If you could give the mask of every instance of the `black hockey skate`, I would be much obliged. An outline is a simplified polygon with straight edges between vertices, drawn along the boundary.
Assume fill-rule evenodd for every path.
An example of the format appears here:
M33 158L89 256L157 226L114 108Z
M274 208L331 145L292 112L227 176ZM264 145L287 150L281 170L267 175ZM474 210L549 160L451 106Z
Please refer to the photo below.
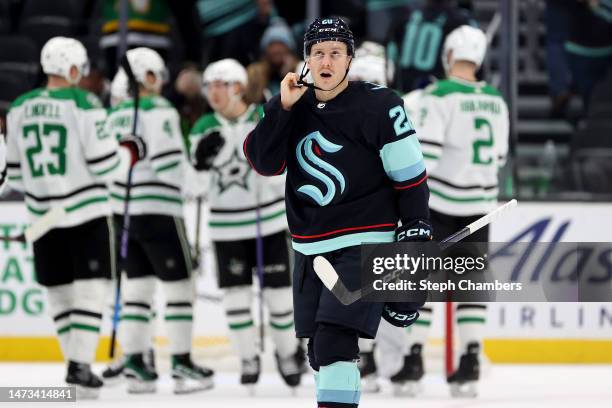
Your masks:
M68 365L68 372L65 380L67 384L76 386L76 399L97 399L99 394L100 389L104 384L102 380L92 372L89 364L84 364L70 361Z
M127 379L128 386L127 389L128 393L134 393L138 394L143 393L154 393L156 390L156 381L158 376L154 368L147 364L142 353L128 355L125 363L124 374Z
M380 386L377 379L377 368L373 350L368 352L363 352L359 353L359 357L358 367L360 371L361 380L362 384L361 390L365 393L376 393L380 391Z
M114 386L120 383L123 378L123 374L127 358L124 356L110 363L102 373L102 378L104 382L105 386Z
M452 397L467 398L473 398L477 396L477 389L476 385L480 375L480 368L479 357L480 345L474 342L468 344L466 353L461 356L458 369L447 378L447 381L450 385L450 389Z
M256 356L250 359L241 359L241 371L240 384L247 387L251 396L254 395L254 385L258 382L261 370L261 364L259 356Z
M411 348L409 355L404 356L404 363L401 369L397 373L390 377L394 390L394 394L397 396L406 396L413 397L421 393L423 388L420 381L424 375L424 368L422 356L422 344L414 344Z
M214 385L213 382L214 372L206 367L196 365L192 360L190 354L175 355L172 356L172 377L175 383L174 392L176 394L182 394L211 389Z
M298 346L295 353L286 357L282 358L275 352L275 358L278 371L286 384L290 387L297 387L301 381L301 376L305 369L305 360L304 351L301 346Z

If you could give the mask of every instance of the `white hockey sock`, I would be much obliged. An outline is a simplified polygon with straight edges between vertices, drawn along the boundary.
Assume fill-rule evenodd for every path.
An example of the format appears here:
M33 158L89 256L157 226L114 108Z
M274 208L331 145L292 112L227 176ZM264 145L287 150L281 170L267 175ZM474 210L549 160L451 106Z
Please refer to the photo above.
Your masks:
M71 314L70 336L68 350L68 356L69 360L81 363L90 364L95 360L95 355L98 343L100 330L102 321L102 315L107 297L110 281L106 279L84 279L73 282L73 308Z
M67 359L69 354L68 351L70 335L71 332L70 327L70 316L72 308L73 292L73 283L70 284L47 287L48 300L49 304L49 309L55 325L64 359Z
M268 306L270 319L270 334L279 355L282 358L295 354L298 344L297 338L295 337L292 292L292 287L284 287L282 288L264 288L263 294L266 305Z
M359 348L360 353L363 353L372 352L374 348L375 343L375 339L370 339L360 338L358 342Z
M487 308L485 304L469 303L458 303L456 307L456 319L458 330L458 335L460 343L460 354L466 353L468 344L475 342L481 345L486 321Z
M418 344L424 346L428 337L431 325L433 313L432 312L432 304L428 303L423 306L419 311L419 319L407 328L407 337L406 350L403 354L410 354L410 351L413 345Z
M190 353L192 348L193 316L194 284L192 278L188 278L177 281L165 281L161 283L163 287L166 299L165 320L166 331L169 339L169 347L171 355Z
M125 354L145 353L151 346L152 330L152 306L155 289L156 278L152 276L138 278L126 279L122 282L123 286L123 304L121 312L121 321L119 327L119 336L121 345Z
M253 359L258 353L255 340L257 335L255 328L251 311L252 297L251 286L238 286L224 289L223 299L223 303L230 331L230 340L234 349L242 359Z

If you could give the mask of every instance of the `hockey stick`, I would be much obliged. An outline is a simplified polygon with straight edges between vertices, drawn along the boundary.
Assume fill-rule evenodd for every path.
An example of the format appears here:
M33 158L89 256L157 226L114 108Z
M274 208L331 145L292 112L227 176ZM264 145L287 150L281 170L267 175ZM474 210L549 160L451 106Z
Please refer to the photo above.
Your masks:
M60 206L61 207L55 207L48 211L41 217L25 229L23 233L17 236L0 237L0 241L8 241L26 243L24 242L32 243L44 235L50 230L54 228L66 215L64 208Z
M112 329L109 354L110 358L114 358L116 342L116 337L119 320L119 316L121 293L121 281L122 273L126 268L127 264L130 221L129 207L133 170L133 166L129 166L126 188L122 232L121 236L120 253L117 270L119 275L116 278L115 299L112 323ZM126 54L121 58L121 64L128 78L134 103L134 115L132 125L132 135L136 137L139 106L139 91L138 84L132 70Z
M259 306L259 310L260 330L259 334L260 338L260 350L263 354L265 348L264 345L264 319L263 308L264 268L263 239L262 235L261 222L260 195L260 188L257 177L255 175L256 207L256 265L259 284Z
M202 212L201 208L202 206L203 200L202 196L198 196L196 200L196 214L194 243L193 254L193 269L201 273L201 244L200 240L201 218Z
M374 287L369 287L364 290L360 289L353 291L349 291L340 279L336 271L329 261L322 256L316 256L313 262L314 271L324 284L342 304L349 305L360 299L369 295L374 291ZM480 218L457 232L442 240L439 244L440 250L445 250L498 218L504 213L513 208L517 205L517 201L513 198L512 200L486 215ZM388 273L393 274L398 273L393 281L395 281L407 271L405 270L396 270Z

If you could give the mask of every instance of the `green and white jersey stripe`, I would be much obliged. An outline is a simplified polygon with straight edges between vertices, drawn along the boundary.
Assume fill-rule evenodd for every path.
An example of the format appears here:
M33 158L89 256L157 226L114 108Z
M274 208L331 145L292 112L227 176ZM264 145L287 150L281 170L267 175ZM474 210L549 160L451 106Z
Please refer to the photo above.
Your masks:
M214 132L219 132L226 142L213 161L213 168L208 172L209 180L209 193L210 211L209 224L212 241L230 241L256 237L257 206L260 208L262 235L269 235L287 229L284 198L284 190L285 176L263 177L256 174L249 164L243 153L243 143L247 136L255 127L258 121L264 115L262 106L251 105L244 114L235 120L230 121L215 113L205 115L197 121L190 133L192 156L200 141Z
M180 129L178 113L168 101L161 97L145 97L140 100L138 117L137 134L144 139L147 146L147 157L134 165L130 203L130 213L134 215L154 214L183 217L181 193L185 166L189 165ZM133 100L126 100L110 110L105 126L105 131L118 139L131 132L134 112ZM111 200L114 213L123 213L126 192L126 180L115 181L111 187Z
M498 194L498 168L505 163L508 146L509 127L508 108L499 91L483 82L471 82L453 78L433 83L421 93L412 93L404 97L404 102L413 119L422 149L428 175L428 184L430 191L430 208L442 213L458 216L467 216L486 213L495 208Z
M92 94L77 88L35 89L16 99L11 106L7 119L8 136L7 155L7 178L12 185L24 191L29 214L33 220L47 212L51 207L63 206L68 214L57 227L69 227L81 224L92 219L110 215L111 211L107 183L126 170L127 162L126 152L119 148L117 141L104 131L106 112L97 98Z

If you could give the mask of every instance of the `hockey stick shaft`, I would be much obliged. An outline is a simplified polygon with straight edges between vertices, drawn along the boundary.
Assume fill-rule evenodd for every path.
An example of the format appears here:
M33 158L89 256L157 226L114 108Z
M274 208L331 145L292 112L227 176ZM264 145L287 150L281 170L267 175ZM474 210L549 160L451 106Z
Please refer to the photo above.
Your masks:
M196 214L195 229L194 244L195 260L194 260L197 265L198 270L201 270L201 233L200 235L201 224L202 206L203 200L201 196L197 197L196 204Z
M23 242L33 243L48 232L50 230L57 226L61 220L65 217L66 213L63 207L54 207L46 212L43 216L39 218L27 228L26 228L24 232L18 236L0 237L0 241Z
M257 179L255 179L256 201L256 265L259 284L259 306L259 316L260 326L259 330L260 344L260 349L263 354L265 348L264 343L264 323L263 304L264 300L263 296L264 282L264 255L262 231L261 225L262 219L261 219L260 196L260 187Z
M121 278L127 264L130 221L129 205L131 196L131 188L133 173L133 166L130 165L128 172L123 217L123 222L120 247L119 261L117 270L118 274L116 277L115 297L109 355L111 359L114 358L116 343L117 330L119 322L119 315L121 296ZM134 103L134 113L132 125L132 135L136 136L139 106L139 93L138 84L132 70L126 54L121 58L121 64L128 78Z
M454 313L453 302L447 301L445 304L445 368L447 379L454 371L454 353L453 355L454 347Z
M351 304L358 300L371 294L375 290L372 286L365 289L358 289L354 291L349 291L340 279L337 273L331 264L323 256L317 256L313 262L315 272L324 284L334 295L339 301L345 305ZM503 215L503 214L517 205L517 201L514 199L465 227L459 231L442 240L439 245L441 250L445 250ZM386 275L394 275L392 282L397 281L407 270L393 270Z

